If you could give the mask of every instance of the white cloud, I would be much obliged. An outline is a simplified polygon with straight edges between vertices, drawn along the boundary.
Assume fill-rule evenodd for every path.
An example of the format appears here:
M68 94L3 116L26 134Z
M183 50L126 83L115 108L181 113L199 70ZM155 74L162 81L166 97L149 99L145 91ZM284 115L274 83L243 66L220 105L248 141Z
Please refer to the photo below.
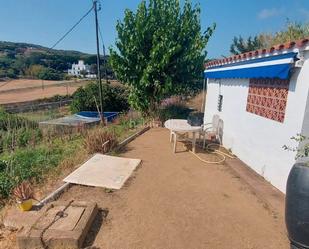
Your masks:
M270 18L276 16L282 15L284 13L284 9L270 8L272 9L265 9L261 10L258 14L258 18L261 19L265 19Z

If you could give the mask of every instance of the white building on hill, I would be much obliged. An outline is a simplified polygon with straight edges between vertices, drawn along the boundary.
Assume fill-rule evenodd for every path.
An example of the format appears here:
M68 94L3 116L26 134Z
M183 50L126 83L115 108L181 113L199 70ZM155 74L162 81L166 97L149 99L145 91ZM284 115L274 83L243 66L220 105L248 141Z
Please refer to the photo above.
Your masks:
M222 129L221 135L223 145L229 149L254 170L283 192L285 192L287 178L291 168L295 162L295 152L288 152L283 149L284 145L294 147L298 145L289 138L298 134L309 135L309 39L302 40L280 44L269 49L263 49L210 62L206 64L205 77L207 81L207 96L205 108L205 123L211 122L214 115L220 118Z
M96 78L96 74L91 74L90 69L90 65L84 64L84 61L79 59L78 64L73 63L71 69L68 69L68 74L73 76L84 77L83 72L87 73L85 75L86 78Z

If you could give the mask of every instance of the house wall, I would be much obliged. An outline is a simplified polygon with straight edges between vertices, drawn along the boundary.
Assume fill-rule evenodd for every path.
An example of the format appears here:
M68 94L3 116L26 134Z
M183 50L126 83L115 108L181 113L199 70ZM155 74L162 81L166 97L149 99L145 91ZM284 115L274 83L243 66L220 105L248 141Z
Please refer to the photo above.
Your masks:
M307 101L309 86L309 55L308 50L305 54L305 62L302 68L295 68L290 81L287 103L285 114L285 118L283 123L253 114L246 111L249 83L249 79L220 79L222 80L209 79L207 90L207 95L205 109L205 123L211 122L213 114L218 114L223 121L224 125L223 132L223 145L227 148L231 149L239 158L276 187L284 193L289 172L295 161L295 153L286 151L282 148L283 145L294 146L298 146L290 138L303 131L309 135L309 104ZM223 95L222 112L217 111L218 97L219 93Z
M78 63L78 64L73 63L71 69L68 69L68 74L71 75L79 76L81 71L85 70L89 75L90 73L90 66L86 64L85 65L83 60L79 60ZM93 75L89 77L89 78L93 78Z

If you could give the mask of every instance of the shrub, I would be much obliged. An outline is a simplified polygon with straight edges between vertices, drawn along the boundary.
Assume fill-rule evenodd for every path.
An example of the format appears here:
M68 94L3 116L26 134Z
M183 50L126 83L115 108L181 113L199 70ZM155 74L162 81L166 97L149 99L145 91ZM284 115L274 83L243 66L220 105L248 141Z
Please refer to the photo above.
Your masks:
M134 129L138 126L144 124L145 122L144 118L137 113L129 112L128 114L120 115L119 116L115 122L125 129Z
M86 136L84 142L85 149L86 149L89 154L100 153L106 153L110 151L115 148L118 144L118 142L114 133L103 129L97 130L99 129L94 129L96 130L90 130ZM105 142L110 141L107 143Z
M97 107L95 101L96 101L98 106L100 104L99 93L99 85L93 82L84 87L80 87L73 95L73 99L70 107L71 111L75 113L81 111L97 111ZM126 92L125 88L118 86L112 86L107 84L103 84L103 111L125 111L129 108L127 92Z
M11 191L15 186L24 181L31 179L37 181L41 180L46 172L50 169L56 167L63 158L63 150L55 146L41 146L41 147L18 149L13 152L15 153L2 155L3 160L0 161L0 194L1 198L6 198L10 195Z
M186 106L186 105L179 103L175 104L172 104L164 106L159 109L157 113L157 118L162 122L164 122L169 119L187 119L188 115L193 111Z
M63 78L63 74L60 73L54 69L50 68L46 68L44 67L38 72L37 76L39 79L46 80L62 80Z
M0 198L3 199L9 197L11 191L16 184L16 182L14 178L10 176L7 172L1 172L0 170Z

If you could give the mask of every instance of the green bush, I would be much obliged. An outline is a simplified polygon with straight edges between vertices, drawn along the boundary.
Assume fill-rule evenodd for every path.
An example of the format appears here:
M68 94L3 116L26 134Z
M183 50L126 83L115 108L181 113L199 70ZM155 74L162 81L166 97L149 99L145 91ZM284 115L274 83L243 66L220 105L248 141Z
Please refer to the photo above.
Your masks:
M3 198L7 198L11 192L12 188L23 181L31 179L37 181L41 180L45 173L50 169L55 167L59 164L63 157L64 152L61 148L54 146L39 146L41 147L19 149L15 150L14 153L2 155L5 160L0 160L0 196Z
M62 80L63 78L63 74L60 73L56 70L51 68L47 68L43 67L42 70L39 71L37 75L38 78L44 80Z
M179 103L176 104L172 104L162 107L158 110L157 117L161 122L164 122L169 119L187 119L188 115L193 111L186 106L186 105Z
M138 115L137 116L132 115L128 114L123 115L119 115L117 122L122 127L125 129L134 129L139 126L145 123L145 121L143 117Z
M73 95L73 99L70 108L73 113L81 111L97 111L97 107L95 101L97 102L97 105L100 105L99 93L99 89L98 84L93 82L84 87L80 87ZM116 86L112 86L107 84L103 84L103 111L124 111L128 110L129 106L127 100L128 98L126 90L122 87Z

